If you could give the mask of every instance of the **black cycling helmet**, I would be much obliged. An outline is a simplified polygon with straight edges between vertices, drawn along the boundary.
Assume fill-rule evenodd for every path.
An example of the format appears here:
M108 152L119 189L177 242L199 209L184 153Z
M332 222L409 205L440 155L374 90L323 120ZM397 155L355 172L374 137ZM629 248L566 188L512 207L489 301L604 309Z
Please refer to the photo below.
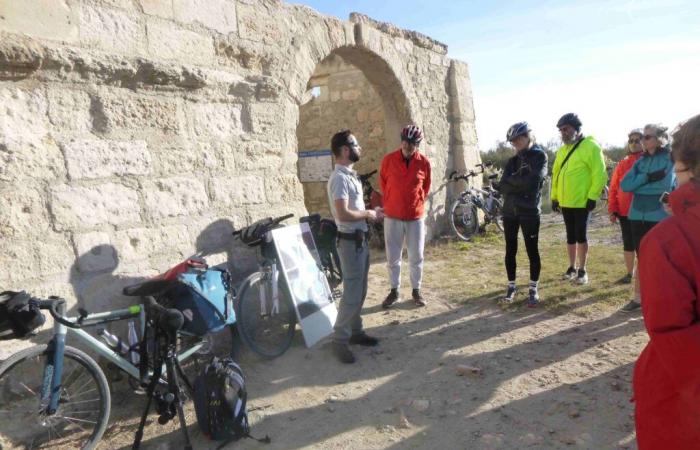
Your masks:
M511 142L520 136L529 133L531 130L527 122L518 122L513 125L508 129L506 137L507 141Z
M560 118L557 123L557 128L560 128L565 125L569 125L576 129L576 131L580 131L582 123L578 116L574 113L567 113Z

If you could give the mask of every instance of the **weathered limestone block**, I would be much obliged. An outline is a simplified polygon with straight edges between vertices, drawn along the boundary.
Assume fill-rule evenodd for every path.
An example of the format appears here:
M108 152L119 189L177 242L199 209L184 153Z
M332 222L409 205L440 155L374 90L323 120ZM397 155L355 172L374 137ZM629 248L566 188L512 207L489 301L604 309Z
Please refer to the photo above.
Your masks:
M89 133L92 128L92 118L90 113L91 101L89 94L84 91L67 89L63 86L55 87L48 87L47 93L48 101L48 113L50 122L59 133L74 134L80 135Z
M73 180L102 178L114 176L139 175L146 175L150 173L152 168L151 156L144 141L111 141L92 139L84 139L82 140L74 140L63 145L69 177Z
M162 21L157 19L149 18L147 22L147 29L148 51L151 56L157 59L171 59L208 65L213 62L214 56L214 47L212 38L195 32L178 27L171 23Z
M75 260L75 256L71 245L63 236L52 233L46 233L41 239L27 240L6 240L0 248L0 267L4 267L0 272L0 283L6 286L6 281L11 283L29 279L38 279L58 274L66 274Z
M36 41L26 36L10 33L0 32L0 79L6 78L11 79L23 78L41 67L44 57L43 47Z
M64 185L55 186L51 190L51 210L54 217L54 225L57 230L72 230L87 229L102 225L117 225L130 222L137 222L141 220L140 214L141 210L138 201L138 195L136 191L114 183L109 183L101 185L88 187Z
M166 134L179 132L182 120L177 101L173 99L160 97L131 95L125 90L104 91L99 97L97 103L99 109L96 113L95 122L96 131L123 134L140 134L146 131L154 131Z
M196 179L181 177L170 178L144 182L143 191L146 209L152 219L160 218L192 215L202 211L208 206L208 198L203 183Z
M73 3L65 0L24 0L20 1L0 1L0 28L10 32L22 33L37 38L71 42L77 41L79 36L77 13Z
M82 4L79 11L80 29L80 42L83 47L94 47L112 52L130 55L143 53L145 48L145 29L142 20L121 10L111 9Z
M196 22L206 27L217 31L224 34L235 32L237 30L236 11L236 3L232 0L174 0L173 3L175 19L181 22L188 23Z
M174 252L192 247L192 242L190 234L186 225L167 225L154 228L145 228L141 227L123 230L117 232L114 238L114 244L119 261L123 263L140 260L145 260L156 254L160 254ZM172 261L173 266L178 261Z
M226 170L233 170L233 155L230 155L230 168L226 168L225 164L221 162L223 157L220 153L233 153L229 145L221 143L197 142L186 142L181 145L166 146L153 152L153 159L154 173L159 176L163 177L175 175L197 174L197 176L204 176L210 173ZM227 151L221 150L228 147Z
M74 237L75 251L78 256L77 265L81 273L88 273L116 269L118 262L116 252L110 241L110 234L102 232L92 232L78 235Z
M48 122L47 117L48 103L43 91L39 89L26 90L17 88L10 84L4 86L0 85L0 145L21 142L26 142L39 144L48 132Z
M240 171L249 171L261 169L266 169L272 172L279 170L282 160L281 158L282 154L281 145L278 143L271 143L255 141L245 141L243 140L236 143L235 150L237 155L241 155L237 159L237 166Z
M265 183L267 201L274 204L281 203L303 202L304 198L304 191L297 175L280 175L266 178Z
M239 3L237 9L238 17L238 28L240 38L267 44L278 44L282 41L284 34L284 21L277 21L272 24L268 11L258 5L252 4L251 5Z
M158 16L167 19L174 19L174 10L173 6L172 1L155 0L138 0L139 3L145 14L149 15Z
M241 117L241 106L239 105L224 103L187 103L186 107L188 119L194 137L204 140L208 139L223 140L228 140L243 133Z
M8 188L0 191L0 240L33 236L41 239L44 233L49 231L50 227L47 208L44 203L44 191L39 187L28 183L20 189Z
M459 61L453 60L450 65L448 78L449 84L449 93L451 101L451 107L450 114L453 119L464 121L474 122L475 118L474 112L473 99L471 88L471 83L467 64Z
M215 38L215 51L217 58L217 63L226 66L236 66L254 72L266 74L270 74L272 66L278 62L275 57L271 48L258 42L247 41L236 39L225 39Z
M280 131L280 123L282 123L285 117L285 112L284 105L267 103L254 103L248 105L247 110L248 114L249 128L252 133L262 135L273 136Z
M220 206L236 206L256 204L261 204L266 202L264 183L264 179L258 176L250 175L245 176L229 177L220 177L212 179L210 188L212 195L213 201Z

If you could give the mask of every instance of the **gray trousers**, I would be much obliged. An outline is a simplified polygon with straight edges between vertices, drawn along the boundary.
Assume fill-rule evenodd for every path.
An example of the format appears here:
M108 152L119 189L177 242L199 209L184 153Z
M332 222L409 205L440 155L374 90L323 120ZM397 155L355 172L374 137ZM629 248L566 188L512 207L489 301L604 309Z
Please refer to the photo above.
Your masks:
M425 236L426 232L424 218L408 221L384 217L384 232L387 263L391 288L399 288L401 279L401 265L404 242L406 243L410 268L410 279L412 289L420 289L422 282Z
M363 329L361 312L367 293L369 262L369 251L366 240L361 248L357 248L355 240L339 239L337 246L343 277L343 294L338 309L338 313L334 327L334 341L340 343L347 344L351 335L360 333Z

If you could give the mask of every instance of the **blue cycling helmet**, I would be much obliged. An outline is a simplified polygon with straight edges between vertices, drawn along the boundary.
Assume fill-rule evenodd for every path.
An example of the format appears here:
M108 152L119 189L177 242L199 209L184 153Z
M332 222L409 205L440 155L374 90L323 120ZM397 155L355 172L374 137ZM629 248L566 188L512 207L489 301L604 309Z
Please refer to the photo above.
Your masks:
M560 118L557 123L557 128L560 128L565 125L569 125L573 127L576 131L580 131L582 123L578 116L574 113L567 113Z
M520 136L529 133L531 130L527 122L518 122L513 125L508 129L506 137L507 141L511 142Z

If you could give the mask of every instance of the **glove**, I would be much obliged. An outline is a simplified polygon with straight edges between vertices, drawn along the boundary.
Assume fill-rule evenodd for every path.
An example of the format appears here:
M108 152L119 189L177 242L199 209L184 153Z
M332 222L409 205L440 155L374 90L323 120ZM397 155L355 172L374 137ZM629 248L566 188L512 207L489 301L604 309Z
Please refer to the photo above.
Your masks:
M557 200L553 200L551 203L551 205L552 211L556 212L560 212L559 202Z
M595 209L596 205L596 201L594 200L588 199L587 201L586 208L588 211L592 211Z
M666 171L663 169L646 174L649 182L653 182L658 181L664 179L666 175Z

